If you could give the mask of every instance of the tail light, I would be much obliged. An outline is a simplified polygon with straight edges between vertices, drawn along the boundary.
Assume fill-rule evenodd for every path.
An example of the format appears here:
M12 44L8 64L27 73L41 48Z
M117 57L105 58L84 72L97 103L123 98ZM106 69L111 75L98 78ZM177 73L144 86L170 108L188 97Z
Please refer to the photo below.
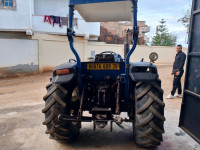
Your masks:
M56 70L56 75L63 75L70 74L70 69L63 69L59 70Z

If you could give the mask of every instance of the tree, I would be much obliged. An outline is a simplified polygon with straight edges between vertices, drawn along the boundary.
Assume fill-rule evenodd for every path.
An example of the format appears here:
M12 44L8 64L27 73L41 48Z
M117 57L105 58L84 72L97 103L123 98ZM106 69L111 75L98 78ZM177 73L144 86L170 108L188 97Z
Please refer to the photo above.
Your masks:
M153 42L152 45L155 46L174 46L176 45L177 37L178 36L168 33L168 31L167 26L165 24L166 22L163 18L160 22L160 26L159 24L156 29L156 34L153 38Z
M184 25L187 30L187 33L189 33L190 22L191 16L191 0L190 3L188 10L187 10L182 18L178 19L178 22L180 22Z

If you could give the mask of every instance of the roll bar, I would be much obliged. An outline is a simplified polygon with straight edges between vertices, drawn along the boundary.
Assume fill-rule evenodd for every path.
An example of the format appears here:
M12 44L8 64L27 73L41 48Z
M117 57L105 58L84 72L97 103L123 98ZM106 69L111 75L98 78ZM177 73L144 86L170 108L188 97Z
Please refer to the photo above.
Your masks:
M72 51L76 58L77 62L77 68L80 73L81 71L81 60L75 48L74 47L74 39L75 33L73 29L73 25L74 11L74 6L76 5L76 1L78 5L79 4L85 2L86 4L89 3L95 3L106 2L123 1L128 1L126 0L86 0L82 1L74 0L70 0L69 7L69 28L67 30L67 34L69 42L70 47ZM137 25L137 4L138 0L129 0L132 2L133 8L133 45L131 49L127 55L125 62L126 64L126 68L125 72L126 76L129 75L130 57L134 51L136 47L138 39L139 29Z

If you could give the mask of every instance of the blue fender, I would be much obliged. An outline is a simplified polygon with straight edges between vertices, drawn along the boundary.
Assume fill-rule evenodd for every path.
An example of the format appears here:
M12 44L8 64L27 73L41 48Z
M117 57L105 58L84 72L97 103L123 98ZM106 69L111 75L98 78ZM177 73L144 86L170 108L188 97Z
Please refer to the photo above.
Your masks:
M132 80L133 81L137 82L141 82L148 81L157 80L159 76L158 75L157 67L153 64L149 62L138 62L136 63L130 63L130 66L129 75Z
M64 84L68 83L74 79L77 75L77 68L76 70L77 66L77 63L65 63L63 64L62 64L54 68L52 75L52 79L51 82L55 84ZM57 74L56 76L56 70L61 70L64 69L70 69L70 74L62 75L58 76Z

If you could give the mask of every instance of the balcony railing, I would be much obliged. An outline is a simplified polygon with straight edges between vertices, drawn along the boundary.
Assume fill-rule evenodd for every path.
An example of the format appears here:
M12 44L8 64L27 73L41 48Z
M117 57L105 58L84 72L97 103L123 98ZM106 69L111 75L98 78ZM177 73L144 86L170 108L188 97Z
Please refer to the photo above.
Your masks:
M32 18L32 27L34 32L37 32L51 34L66 35L67 27L66 25L62 25L60 28L59 24L54 24L54 27L52 22L52 24L51 24L48 22L44 22L44 16L42 15L33 15ZM76 33L77 36L87 36L85 37L94 36L100 36L100 23L88 23L83 20L78 18L77 22L77 26L74 27L74 29Z

